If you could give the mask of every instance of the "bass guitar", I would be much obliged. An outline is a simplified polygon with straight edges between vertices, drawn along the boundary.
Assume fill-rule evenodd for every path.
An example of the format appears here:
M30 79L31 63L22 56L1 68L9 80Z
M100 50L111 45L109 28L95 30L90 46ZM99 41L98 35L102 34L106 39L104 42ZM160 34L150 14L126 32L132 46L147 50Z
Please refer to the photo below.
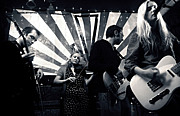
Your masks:
M130 87L135 96L140 103L145 109L153 111L158 110L165 106L170 100L175 90L176 89L180 87L180 63L176 63L175 59L171 56L166 56L162 58L156 66L156 67L159 71L162 76L160 77L160 81L157 81L157 79L150 79L146 77L141 77L138 75L134 75L131 80L130 83Z
M103 74L103 80L106 88L111 92L112 92L113 95L119 99L122 100L126 97L126 89L129 84L129 81L125 78L121 78L123 79L116 77L118 76L107 74L109 73L105 72Z

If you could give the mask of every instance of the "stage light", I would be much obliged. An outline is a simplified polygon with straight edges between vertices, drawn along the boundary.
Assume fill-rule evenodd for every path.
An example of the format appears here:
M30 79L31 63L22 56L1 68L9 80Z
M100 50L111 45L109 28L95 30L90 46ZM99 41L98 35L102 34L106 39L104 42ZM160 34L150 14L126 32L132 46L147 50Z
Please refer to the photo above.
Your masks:
M55 10L53 5L52 4L51 2L49 6L47 9L47 13L51 14L55 13Z
M29 1L25 4L31 9L32 9L36 7L36 2L35 4L34 0L27 0Z

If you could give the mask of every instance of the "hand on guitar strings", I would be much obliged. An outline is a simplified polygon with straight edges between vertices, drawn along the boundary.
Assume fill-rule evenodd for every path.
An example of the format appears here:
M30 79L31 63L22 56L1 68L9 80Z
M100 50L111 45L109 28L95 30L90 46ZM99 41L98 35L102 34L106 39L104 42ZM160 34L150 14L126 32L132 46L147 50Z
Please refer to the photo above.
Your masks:
M166 76L166 75L165 71L164 73L160 73L159 69L155 68L156 67L153 67L149 68L145 70L144 71L143 75L144 73L144 77L146 77L152 79L152 80L157 82L162 83L166 81L164 77Z
M125 78L124 77L122 74L122 71L121 70L117 70L119 71L114 75L121 79Z

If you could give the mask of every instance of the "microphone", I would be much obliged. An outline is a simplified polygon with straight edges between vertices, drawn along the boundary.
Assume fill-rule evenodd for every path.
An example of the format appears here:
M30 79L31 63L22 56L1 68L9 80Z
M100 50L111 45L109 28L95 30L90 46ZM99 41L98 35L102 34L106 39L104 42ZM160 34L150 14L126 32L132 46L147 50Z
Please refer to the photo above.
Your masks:
M165 4L165 0L162 0L161 4L158 6L154 13L156 16L158 13Z

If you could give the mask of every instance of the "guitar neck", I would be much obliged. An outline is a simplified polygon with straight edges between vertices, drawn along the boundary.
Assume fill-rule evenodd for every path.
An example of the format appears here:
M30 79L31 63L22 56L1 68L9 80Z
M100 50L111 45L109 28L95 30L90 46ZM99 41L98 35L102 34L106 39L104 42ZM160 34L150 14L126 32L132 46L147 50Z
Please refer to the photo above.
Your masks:
M172 70L172 71L180 77L180 62L178 63L170 69Z

